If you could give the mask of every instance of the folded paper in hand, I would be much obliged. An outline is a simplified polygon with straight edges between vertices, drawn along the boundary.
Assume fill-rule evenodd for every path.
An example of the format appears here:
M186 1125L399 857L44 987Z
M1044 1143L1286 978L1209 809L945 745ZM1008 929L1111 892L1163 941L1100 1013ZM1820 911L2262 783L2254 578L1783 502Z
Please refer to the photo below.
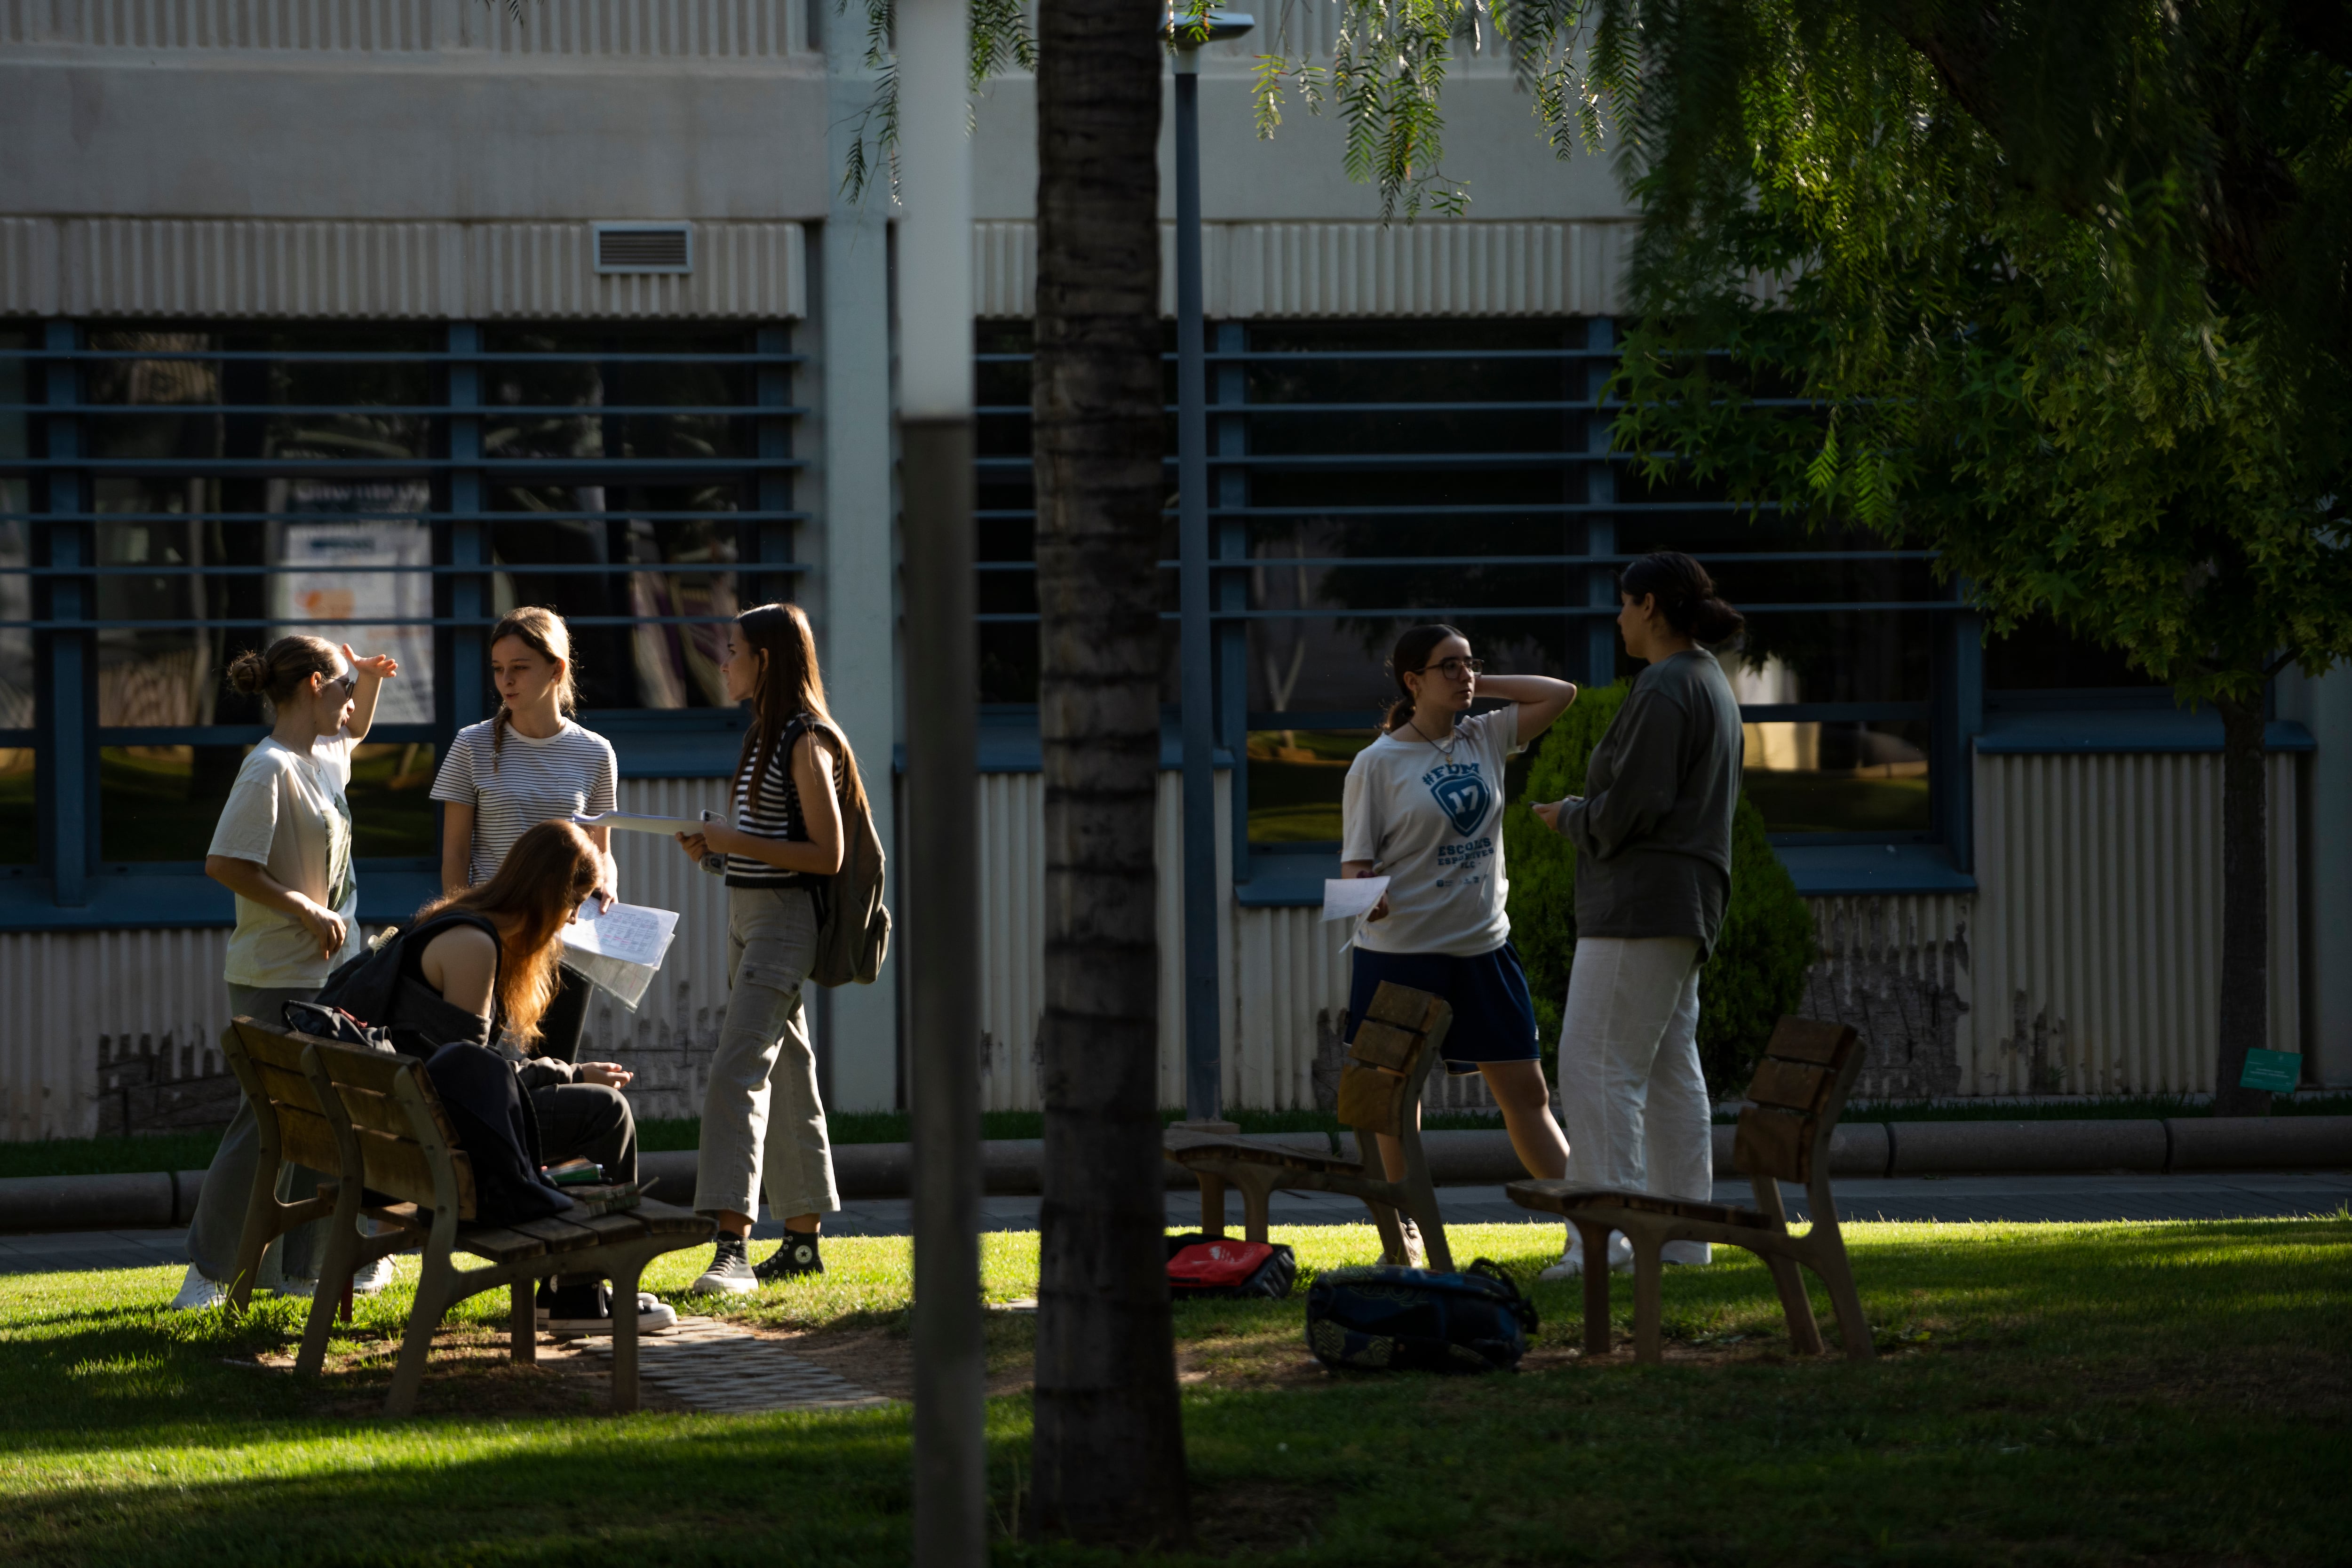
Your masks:
M634 1009L637 1005L662 963L673 939L679 916L676 911L618 903L600 911L593 896L581 906L576 922L563 929L563 962Z
M1354 919L1369 913L1377 904L1390 884L1388 876L1347 879L1327 879L1321 920L1325 921Z
M598 827L665 835L685 832L700 832L702 821L695 818L661 816L612 811L600 814L573 813L568 819L572 825L583 827Z

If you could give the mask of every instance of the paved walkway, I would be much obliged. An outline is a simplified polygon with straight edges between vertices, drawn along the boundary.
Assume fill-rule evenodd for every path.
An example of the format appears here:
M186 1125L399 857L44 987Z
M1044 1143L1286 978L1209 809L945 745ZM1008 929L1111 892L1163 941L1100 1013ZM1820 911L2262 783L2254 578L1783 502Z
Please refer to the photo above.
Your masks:
M742 1413L790 1409L859 1409L887 1403L883 1397L745 1330L704 1317L686 1315L668 1333L639 1336L639 1381L661 1390L692 1410ZM585 1353L609 1361L613 1342L608 1336L572 1341Z
M2252 1218L2332 1215L2352 1204L2352 1172L2289 1172L2244 1174L1923 1177L1836 1182L1841 1215L1845 1220L2071 1222ZM184 1229L0 1236L0 1274L147 1267L185 1263ZM1501 1186L1441 1188L1441 1203L1450 1223L1546 1223L1511 1203ZM1323 1193L1276 1194L1269 1215L1276 1225L1360 1224L1367 1218L1361 1204ZM828 1235L898 1237L910 1232L907 1200L861 1200L828 1219ZM982 1200L981 1223L989 1230L1034 1230L1038 1224L1038 1198L998 1197ZM1196 1224L1198 1204L1188 1193L1170 1192L1168 1209L1171 1224ZM1751 1200L1746 1182L1718 1182L1717 1199L1744 1205ZM1801 1189L1783 1187L1791 1216L1808 1217ZM1242 1208L1237 1195L1228 1199L1228 1223L1238 1226ZM754 1231L761 1238L781 1236L781 1227L768 1221Z

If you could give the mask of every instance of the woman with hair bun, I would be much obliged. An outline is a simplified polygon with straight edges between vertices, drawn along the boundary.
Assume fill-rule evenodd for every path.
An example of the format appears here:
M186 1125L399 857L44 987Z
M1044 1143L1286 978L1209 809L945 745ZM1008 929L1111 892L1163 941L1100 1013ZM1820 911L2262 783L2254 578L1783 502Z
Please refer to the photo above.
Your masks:
M1454 1010L1444 1061L1454 1074L1481 1073L1502 1111L1516 1153L1532 1176L1551 1180L1564 1173L1567 1154L1540 1065L1535 1019L1523 967L1509 937L1501 826L1506 761L1535 740L1576 700L1577 688L1567 681L1530 675L1486 677L1465 636L1449 625L1411 627L1398 639L1389 667L1398 690L1380 734L1351 763L1343 788L1342 877L1387 876L1391 884L1354 936L1349 1015L1360 1021L1384 979L1445 998ZM1391 1176L1402 1177L1402 1152L1393 1138L1381 1138L1381 1152ZM1506 707L1472 717L1467 710L1478 696L1503 699ZM1418 1262L1419 1239L1406 1221L1407 1261Z
M553 610L533 605L514 610L496 624L488 641L492 680L502 700L494 717L459 731L437 773L430 796L443 805L442 884L446 896L488 882L519 838L540 823L612 811L617 805L617 759L610 742L572 721L577 692L568 626ZM541 1055L565 1062L576 1060L593 983L569 968L558 968L556 991L539 1024ZM587 830L604 865L595 894L607 908L617 895L616 868L610 855L609 826Z
M284 1002L313 999L331 970L360 951L351 811L345 795L353 751L371 728L382 681L398 675L397 662L387 655L363 658L313 636L294 635L234 658L226 675L231 688L266 702L273 729L243 760L204 861L205 874L235 893L236 921L225 965L232 1014L278 1027ZM254 1110L242 1102L212 1162L188 1234L190 1267L173 1306L199 1310L223 1301L230 1289L260 1149ZM289 1281L315 1277L322 1221L287 1236L280 1255ZM317 1173L302 1171L285 1180L281 1198L307 1197L317 1191ZM382 1289L390 1267L382 1263L354 1285L366 1293Z
M1656 552L1635 560L1622 574L1619 626L1629 655L1647 665L1589 759L1586 795L1532 809L1576 846L1576 946L1559 1052L1559 1087L1570 1145L1570 1176L1579 1184L1709 1202L1713 1184L1710 1109L1696 1047L1699 975L1722 924L1730 889L1732 826L1740 779L1743 733L1737 700L1710 646L1731 640L1745 625L1698 563L1682 552ZM1574 1277L1587 1265L1573 1226L1562 1258L1544 1278ZM1710 1262L1707 1243L1667 1241L1665 1263ZM1633 1255L1625 1237L1612 1235L1610 1267L1626 1268Z

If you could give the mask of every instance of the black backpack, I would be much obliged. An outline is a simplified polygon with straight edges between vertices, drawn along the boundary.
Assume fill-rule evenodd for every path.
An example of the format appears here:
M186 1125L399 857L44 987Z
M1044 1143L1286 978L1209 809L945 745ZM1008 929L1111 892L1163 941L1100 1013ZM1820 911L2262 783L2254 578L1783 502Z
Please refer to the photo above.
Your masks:
M1308 1290L1306 1332L1310 1348L1327 1365L1354 1369L1478 1372L1516 1369L1538 1322L1536 1310L1497 1265L1482 1258L1459 1274L1386 1266L1344 1268L1318 1274Z
M388 931L372 949L334 970L312 1003L303 1005L305 1016L320 1022L322 1014L340 1012L360 1028L372 1047L381 1038L401 1053L427 1058L442 1045L460 1038L488 1045L482 1019L446 1002L429 986L404 973L407 945L457 925L470 925L485 931L504 950L497 926L485 916L467 911L453 911L434 918L406 931Z

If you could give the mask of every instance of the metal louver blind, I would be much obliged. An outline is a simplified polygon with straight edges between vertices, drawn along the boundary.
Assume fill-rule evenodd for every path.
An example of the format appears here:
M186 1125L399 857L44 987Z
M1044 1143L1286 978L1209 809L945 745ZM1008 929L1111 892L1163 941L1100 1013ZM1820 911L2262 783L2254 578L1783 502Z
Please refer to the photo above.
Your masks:
M595 270L599 272L684 273L690 271L690 227L686 224L650 226L595 226Z

